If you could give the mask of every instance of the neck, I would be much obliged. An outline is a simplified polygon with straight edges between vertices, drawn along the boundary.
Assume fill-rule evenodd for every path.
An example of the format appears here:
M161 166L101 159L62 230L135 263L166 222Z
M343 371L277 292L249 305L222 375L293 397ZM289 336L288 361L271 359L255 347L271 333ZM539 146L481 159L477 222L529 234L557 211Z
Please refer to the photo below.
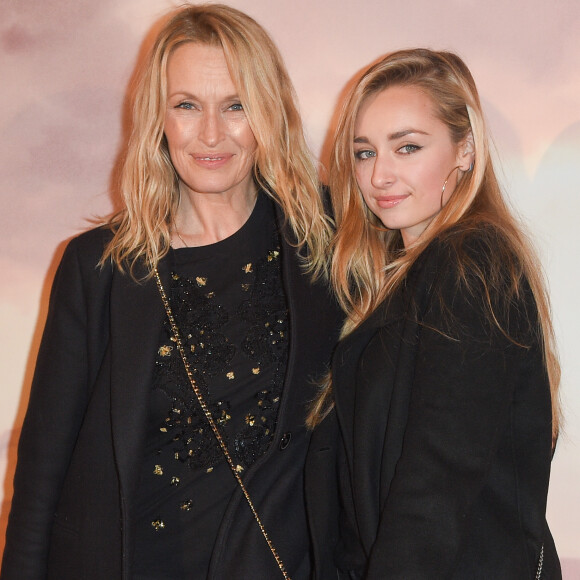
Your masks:
M172 244L173 248L203 246L218 242L230 236L239 230L249 218L255 205L257 197L256 187L253 187L243 195L238 192L233 195L228 195L223 193L215 194L189 195L181 191L181 199L173 225L172 238Z

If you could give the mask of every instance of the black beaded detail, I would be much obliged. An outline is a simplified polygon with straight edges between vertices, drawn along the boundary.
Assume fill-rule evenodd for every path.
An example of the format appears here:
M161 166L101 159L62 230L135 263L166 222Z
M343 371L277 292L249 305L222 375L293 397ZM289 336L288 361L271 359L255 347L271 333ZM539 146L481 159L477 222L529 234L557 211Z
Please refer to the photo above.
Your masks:
M286 365L288 346L288 314L281 279L279 249L277 248L255 263L242 265L243 283L240 288L243 299L235 315L243 320L246 332L241 343L241 351L248 361L248 374L259 375L264 365L273 365L272 379L255 394L253 404L246 412L242 427L234 433L228 427L232 419L229 402L216 398L207 386L217 381L236 381L236 376L229 366L236 353L236 348L224 333L224 328L231 316L218 302L210 278L198 276L189 278L173 273L171 277L170 301L194 377L240 471L244 471L266 452L274 436ZM217 462L224 461L223 455L201 410L184 371L183 364L173 342L168 322L164 326L164 342L160 345L156 362L155 388L160 389L172 401L172 405L160 430L173 440L173 458L194 469L202 469L210 474Z

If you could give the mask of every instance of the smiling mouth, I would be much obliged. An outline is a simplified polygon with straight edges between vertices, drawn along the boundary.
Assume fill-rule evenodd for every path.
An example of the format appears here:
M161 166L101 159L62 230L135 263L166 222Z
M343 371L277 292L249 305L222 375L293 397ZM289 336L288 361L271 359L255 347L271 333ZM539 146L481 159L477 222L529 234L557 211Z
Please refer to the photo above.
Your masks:
M403 201L409 196L405 195L402 195L400 196L388 196L380 197L376 198L376 202L379 207L385 209L396 206Z
M232 159L233 155L225 153L227 154L192 155L193 159L200 167L208 169L218 169L224 167Z

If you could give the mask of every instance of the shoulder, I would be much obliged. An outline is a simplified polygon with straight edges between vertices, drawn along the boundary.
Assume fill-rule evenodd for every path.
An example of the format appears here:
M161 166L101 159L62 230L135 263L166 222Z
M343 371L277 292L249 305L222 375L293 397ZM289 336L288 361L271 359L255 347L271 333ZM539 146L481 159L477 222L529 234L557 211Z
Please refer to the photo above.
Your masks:
M97 257L97 261L99 261L107 244L111 241L113 234L110 226L103 225L86 231L72 238L67 245L67 251L73 251L86 258Z
M463 228L459 226L444 231L425 248L417 258L410 272L416 277L418 271L432 284L451 287L456 290L463 289L469 292L481 291L494 293L501 292L518 292L522 285L526 285L523 263L507 236L498 228L489 224L481 224L480 228Z
M86 292L91 293L101 286L101 281L110 279L112 268L102 267L99 264L107 243L111 240L113 234L109 226L100 226L82 233L74 237L67 243L57 271L53 285L53 291L59 287L65 294L68 288L83 288Z
M417 260L429 274L430 285L429 292L431 305L448 323L449 330L462 320L478 320L487 327L516 340L522 339L527 342L537 326L537 307L525 271L523 261L505 234L493 225L483 224L476 229L453 228L443 233L429 245Z
M490 267L495 263L499 264L506 257L513 261L519 261L506 236L497 228L490 224L483 224L478 229L470 228L453 227L443 232L432 241L421 254L419 260L435 260L450 266L454 265L467 267Z
M113 237L113 233L110 227L104 225L86 231L70 239L66 246L61 262L61 267L74 264L77 268L90 270L97 268L107 245Z

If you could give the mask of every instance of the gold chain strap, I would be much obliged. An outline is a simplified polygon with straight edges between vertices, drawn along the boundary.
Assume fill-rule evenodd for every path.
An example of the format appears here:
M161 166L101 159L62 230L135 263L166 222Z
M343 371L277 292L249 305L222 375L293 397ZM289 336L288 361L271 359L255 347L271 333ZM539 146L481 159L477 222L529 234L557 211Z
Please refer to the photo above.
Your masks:
M193 377L190 366L187 360L177 325L175 320L166 294L157 269L154 272L158 289L173 333L177 348L180 354L188 378L202 410L217 440L231 470L241 489L264 538L285 580L291 580L279 555L262 522L238 471L232 459L228 449L205 401Z

